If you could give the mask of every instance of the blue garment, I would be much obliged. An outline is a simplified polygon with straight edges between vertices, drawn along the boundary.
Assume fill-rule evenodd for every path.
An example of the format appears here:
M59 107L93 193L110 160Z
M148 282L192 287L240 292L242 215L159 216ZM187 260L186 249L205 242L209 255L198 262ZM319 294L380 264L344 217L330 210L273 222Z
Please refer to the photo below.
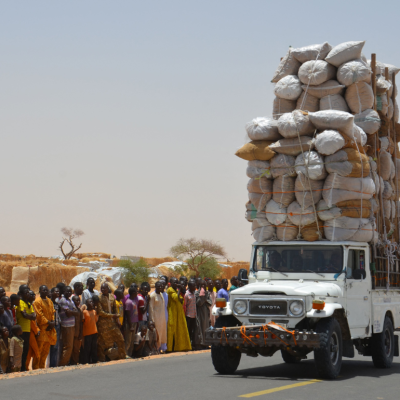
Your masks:
M228 303L229 301L229 293L226 289L222 288L218 291L217 296L217 298L225 298Z
M11 310L4 310L3 316L2 314L0 317L0 323L8 329L10 339L12 336L11 329L14 324L13 315Z
M60 328L60 324L59 324L55 326L55 327L57 334L57 340L56 344L51 346L50 349L50 368L58 367L59 360L60 356Z

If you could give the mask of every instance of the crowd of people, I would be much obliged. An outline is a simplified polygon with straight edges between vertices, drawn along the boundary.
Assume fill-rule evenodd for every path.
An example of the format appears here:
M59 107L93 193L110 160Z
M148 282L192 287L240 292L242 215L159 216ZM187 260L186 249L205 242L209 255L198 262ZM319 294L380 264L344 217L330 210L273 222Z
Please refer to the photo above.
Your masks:
M30 367L34 370L43 368L82 364L90 364L128 358L137 358L170 352L206 349L205 332L210 326L214 326L216 317L210 312L217 298L224 298L229 302L229 292L243 285L236 276L232 278L230 287L227 279L215 280L204 278L188 278L183 275L180 279L163 276L156 283L152 293L149 282L144 282L139 285L132 283L125 294L126 288L122 283L112 294L108 283L101 284L100 292L95 289L95 281L92 277L87 280L85 289L81 282L77 282L71 287L61 283L50 289L45 285L40 286L38 296L26 284L20 286L18 293L7 296L5 290L0 287L0 374L27 371Z

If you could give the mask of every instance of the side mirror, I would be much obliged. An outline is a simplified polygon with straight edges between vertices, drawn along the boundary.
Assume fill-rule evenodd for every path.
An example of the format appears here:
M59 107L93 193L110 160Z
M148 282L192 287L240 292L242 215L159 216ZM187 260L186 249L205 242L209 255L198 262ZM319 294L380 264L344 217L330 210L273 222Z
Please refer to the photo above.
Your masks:
M353 279L360 280L365 279L366 277L366 271L363 269L357 269L353 271Z
M248 284L248 273L246 269L240 269L238 275L238 279L246 284L247 282Z

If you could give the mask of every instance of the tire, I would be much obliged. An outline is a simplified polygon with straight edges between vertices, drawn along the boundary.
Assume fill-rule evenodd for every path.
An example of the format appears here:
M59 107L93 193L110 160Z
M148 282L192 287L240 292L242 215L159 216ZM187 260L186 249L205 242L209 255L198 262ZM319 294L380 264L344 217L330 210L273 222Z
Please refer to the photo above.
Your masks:
M221 374L228 375L234 374L238 367L240 363L241 357L241 352L237 349L229 346L215 345L211 345L211 356L213 365L216 371ZM240 324L238 320L233 316L220 316L216 321L215 328L232 327Z
M294 356L285 350L281 350L281 354L283 359L285 363L292 364L296 364L300 362L301 361L300 357L298 357Z
M392 322L390 318L386 315L384 323L383 330L381 333L373 334L371 341L372 360L376 368L391 368L393 360L395 343L394 342L394 331Z
M316 326L316 332L320 334L320 348L314 351L314 358L318 376L325 379L335 379L339 374L341 369L343 348L342 337L340 326L337 320L333 318L326 318L319 321Z

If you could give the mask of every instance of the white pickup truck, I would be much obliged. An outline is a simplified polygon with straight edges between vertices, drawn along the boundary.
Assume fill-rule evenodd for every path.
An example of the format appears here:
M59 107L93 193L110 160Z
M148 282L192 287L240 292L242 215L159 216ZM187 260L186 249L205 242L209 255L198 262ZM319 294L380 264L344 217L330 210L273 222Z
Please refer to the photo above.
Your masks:
M400 286L392 287L386 282L376 282L370 271L371 249L368 243L352 242L279 242L254 243L248 278L246 270L241 270L241 279L248 280L248 284L231 292L228 303L220 298L211 313L218 317L214 328L207 329L206 340L211 346L212 361L217 372L224 374L233 374L238 367L242 353L252 356L271 356L279 350L286 363L298 363L313 351L317 373L322 378L335 379L341 370L342 357L354 358L354 348L363 356L371 356L376 368L390 368L394 357L399 355L398 337L393 333L400 328Z

